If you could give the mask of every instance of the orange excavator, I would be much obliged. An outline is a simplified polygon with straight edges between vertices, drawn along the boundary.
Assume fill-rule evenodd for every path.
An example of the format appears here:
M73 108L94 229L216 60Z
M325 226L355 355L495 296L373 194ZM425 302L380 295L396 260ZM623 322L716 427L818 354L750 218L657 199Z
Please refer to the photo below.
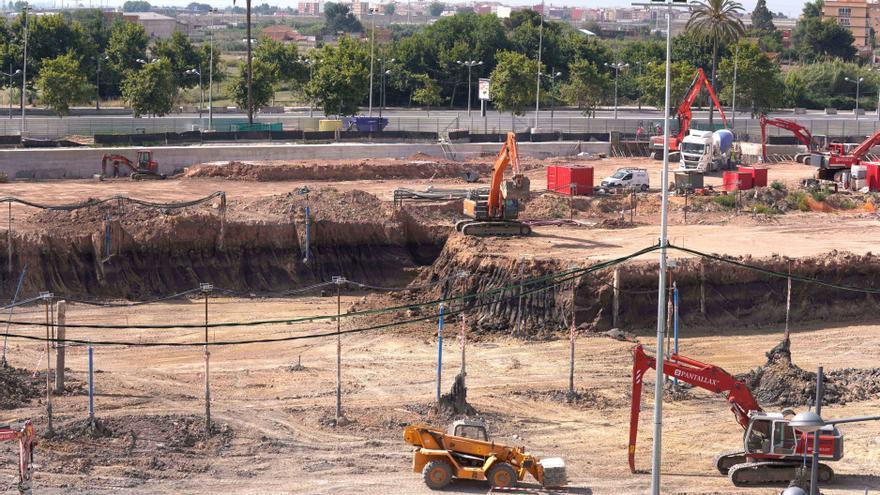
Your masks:
M521 207L521 202L529 196L530 180L520 172L516 136L514 132L508 132L506 141L495 160L489 187L469 191L463 205L463 214L470 218L456 223L456 230L466 235L483 236L498 236L527 235L531 233L531 227L516 220ZM504 179L504 172L510 166L514 175L509 179Z
M692 83L676 112L676 116L679 126L677 134L669 136L669 153L679 152L679 145L684 138L688 134L693 117L691 108L704 87L710 96L714 106L719 112L725 127L727 127L726 117L718 99L711 85L702 68L698 68ZM658 160L663 158L664 142L664 136L662 135L652 137L650 146L652 151L652 157Z
M30 420L14 423L4 423L0 422L0 441L19 441L19 482L17 485L18 490L21 495L31 495L31 482L34 450L36 434L33 426Z
M112 166L113 177L120 177L120 166L127 167L130 171L130 177L134 180L157 179L165 179L166 176L158 172L158 162L153 160L152 151L148 150L138 150L136 163L124 156L119 154L104 154L102 161L102 177L108 177L108 166Z
M789 424L792 411L787 410L781 413L770 413L763 411L745 383L718 367L673 353L669 358L663 361L663 373L670 377L717 394L726 394L728 403L737 421L745 430L742 449L716 455L715 464L720 474L728 475L734 486L747 486L790 481L797 476L796 470L805 463L810 464L814 446L813 436L793 429ZM655 369L655 358L646 354L642 345L633 348L632 400L629 439L628 460L631 471L635 472L635 456L643 377L649 369ZM820 429L819 448L819 459L825 461L837 461L843 457L843 436L830 420ZM833 471L827 464L819 463L819 481L827 482L833 478Z

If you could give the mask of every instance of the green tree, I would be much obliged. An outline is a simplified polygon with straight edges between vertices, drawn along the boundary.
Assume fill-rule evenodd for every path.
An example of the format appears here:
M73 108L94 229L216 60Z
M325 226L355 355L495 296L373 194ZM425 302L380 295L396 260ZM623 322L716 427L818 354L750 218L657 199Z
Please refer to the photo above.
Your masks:
M339 39L338 47L326 45L318 52L318 61L306 93L320 105L326 115L354 115L358 113L360 105L368 94L369 78L369 64L370 56L368 46L345 35Z
M429 15L433 17L438 17L442 14L446 7L443 3L435 1L428 5L428 9Z
M390 3L386 3L383 7L383 11L384 15L388 16L392 16L395 14L396 10L396 4L393 2L388 2Z
M77 22L69 23L62 14L51 14L38 16L30 15L28 21L28 66L27 75L29 83L35 80L40 71L43 60L53 59L71 50L81 63L88 54L93 51L86 41L86 35L81 25ZM14 67L21 67L23 53L21 49L23 45L25 16L20 14L10 26L10 38L8 42L11 46L9 52L14 58L13 63Z
M719 56L719 45L738 41L736 40L745 33L745 28L739 17L743 10L742 4L734 0L706 0L693 3L692 13L686 25L686 29L701 38L712 42L712 58L711 85L717 92L716 73ZM710 106L709 120L710 126L713 121L713 110Z
M563 100L569 104L577 107L586 116L595 116L596 108L607 99L613 83L609 75L600 71L596 64L586 60L577 60L569 66L569 81L561 86L560 91Z
M269 38L262 38L254 52L254 56L270 65L275 74L275 78L278 82L285 83L304 83L308 77L308 69L301 60L296 45L292 44L284 44Z
M639 83L643 91L643 100L647 104L663 108L665 100L665 63L650 63L645 66L643 74L639 78ZM693 82L694 75L696 68L684 61L675 61L670 65L671 83L670 93L672 105L671 112L675 111L676 102L681 101Z
M277 82L275 68L270 64L260 59L253 60L252 95L253 108L258 109L267 106L271 102L274 97L274 86ZM239 64L238 73L234 76L230 82L229 89L230 98L241 108L247 108L248 102L247 64L243 62Z
M861 85L860 108L874 108L876 101L876 94L864 95L871 88L877 88L880 84L880 73L870 70L870 67L862 66L837 59L830 61L796 66L786 72L784 81L785 87L786 103L794 106L812 108L823 108L828 107L846 109L854 108L855 102L856 85L851 81L859 77L865 78Z
M733 81L734 65L736 61L737 79L737 96L739 108L750 107L753 114L760 112L768 112L782 106L784 92L779 66L764 53L756 43L742 41L738 43L739 50L735 61L733 57L722 59L719 65L719 74L722 80ZM726 85L719 96L730 104L732 100L732 85Z
M160 59L155 62L147 63L139 70L132 70L127 72L122 85L122 94L136 117L144 115L164 116L172 110L176 90L171 65L167 59Z
M839 25L832 19L822 19L815 17L802 17L798 22L792 36L792 44L801 61L815 61L821 58L840 58L846 60L853 60L857 52L853 44L855 39L849 30Z
M752 24L752 28L759 31L775 31L776 28L773 22L773 16L767 7L766 0L758 0L756 6L751 15Z
M152 7L150 3L144 0L127 0L123 5L123 12L149 12Z
M339 3L327 2L324 7L325 21L324 33L329 34L335 34L339 32L351 33L364 31L363 27L358 19L351 13L348 5Z
M414 77L421 86L414 91L412 98L416 103L427 107L428 111L433 106L439 106L443 100L440 91L440 87L435 81L425 74L419 74Z
M140 70L141 66L137 60L147 60L146 50L149 40L146 32L142 26L134 23L123 21L118 21L113 24L105 53L106 59L102 65L101 82L102 96L120 96L122 82L129 72Z
M37 87L40 91L41 101L58 115L63 116L68 114L71 105L88 102L92 90L85 75L82 71L78 59L69 51L67 54L43 61L36 83Z
M802 18L821 18L823 14L824 4L824 0L816 0L813 2L805 2L802 13Z
M491 81L490 95L495 106L500 112L511 112L512 123L515 115L521 115L527 107L535 101L535 77L539 70L538 62L521 53L509 51L501 51L496 56L496 66L490 75Z
M157 57L168 60L171 66L176 89L188 89L197 86L199 81L199 75L187 72L193 69L200 71L204 68L200 52L191 42L188 36L182 32L176 30L170 38L159 40L156 44L154 52Z

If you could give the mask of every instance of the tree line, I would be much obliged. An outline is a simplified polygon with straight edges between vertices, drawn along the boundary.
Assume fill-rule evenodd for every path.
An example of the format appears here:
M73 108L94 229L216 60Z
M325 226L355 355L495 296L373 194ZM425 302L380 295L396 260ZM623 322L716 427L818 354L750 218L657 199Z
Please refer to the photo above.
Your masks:
M325 24L338 30L336 40L302 54L295 46L261 38L255 46L252 81L254 107L268 106L278 88L292 89L302 100L323 110L326 115L355 115L369 100L371 50L373 62L374 106L380 104L380 91L390 106L463 107L468 104L468 61L482 62L471 67L473 89L477 78L490 76L493 105L499 110L521 115L536 100L536 78L540 77L542 101L575 106L588 116L613 99L615 82L620 103L658 106L663 104L665 81L665 44L660 36L637 40L607 40L586 34L567 23L543 20L535 10L517 10L507 19L467 12L441 18L424 28L396 28L371 44L371 32L353 17L345 5L329 3L325 5ZM739 17L744 8L734 0L706 0L695 5L685 31L672 39L672 101L678 101L689 87L698 67L708 73L721 99L728 104L732 100L735 71L738 108L760 112L788 106L849 108L855 105L855 86L846 80L864 77L861 106L871 108L880 78L859 62L850 32L821 16L822 0L807 4L792 36L792 50L786 51L764 0L760 0L752 14L752 27L746 31ZM207 44L195 45L182 33L152 42L140 25L120 20L108 21L99 10L80 9L69 13L29 16L27 94L64 116L70 107L97 98L123 98L136 115L165 115L178 103L181 90L198 87L200 71L203 90L207 88L211 49ZM0 26L0 65L11 73L23 65L24 14ZM228 75L221 69L219 49L213 47L213 82L229 77L228 96L241 107L247 106L247 67L243 63ZM799 63L782 74L779 61L787 59ZM22 81L7 77L1 84L19 86Z

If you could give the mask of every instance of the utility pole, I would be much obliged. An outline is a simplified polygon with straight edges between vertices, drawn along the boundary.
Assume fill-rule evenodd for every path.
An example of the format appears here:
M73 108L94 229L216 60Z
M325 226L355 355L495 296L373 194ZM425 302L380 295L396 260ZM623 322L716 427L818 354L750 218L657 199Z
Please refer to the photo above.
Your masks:
M50 318L49 316L51 303L54 296L51 292L40 292L40 298L45 302L45 315L46 337L45 354L46 352L46 388L47 410L47 428L46 435L50 437L54 434L52 422L52 391L50 375L51 373L51 352L50 341L52 341Z
M23 9L25 20L25 25L23 51L22 87L21 98L21 126L20 133L21 137L25 137L26 127L26 89L27 67L27 53L28 43L29 21L28 11L31 9L26 2Z
M205 409L205 434L206 438L210 437L211 433L210 404L211 404L210 389L210 374L209 361L210 355L208 343L209 339L208 320L208 297L213 288L212 284L202 283L200 289L204 297L204 349L205 367L204 371L205 375L204 385Z
M247 46L247 95L248 117L249 125L253 126L253 118L254 116L253 101L252 72L253 72L252 61L252 44L251 21L251 6L252 0L246 0L246 24Z
M618 82L620 70L624 68L629 67L629 63L616 62L611 64L605 63L604 65L611 68L615 70L614 91L614 119L616 120L618 116Z
M738 51L739 45L737 44L735 49L734 70L733 76L732 95L732 120L731 127L735 130L736 106L736 94L737 80L738 58Z
M542 54L543 32L543 24L545 4L543 0L542 0L540 16L539 41L539 45L537 55L536 88L536 99L535 110L534 127L539 128L539 116L540 94L541 63Z
M373 88L374 66L374 56L375 34L375 18L376 8L370 7L369 12L371 19L371 29L370 52L370 69L369 92L368 116L372 117L373 105Z
M209 60L209 77L208 100L208 129L213 131L213 65L214 21L214 17L217 11L216 7L210 10L211 20L209 48L210 53Z
M467 114L470 118L471 115L472 97L471 89L472 91L472 80L471 76L472 72L472 68L475 66L482 65L483 61L469 60L462 61L458 60L457 64L467 67L468 71L468 93Z

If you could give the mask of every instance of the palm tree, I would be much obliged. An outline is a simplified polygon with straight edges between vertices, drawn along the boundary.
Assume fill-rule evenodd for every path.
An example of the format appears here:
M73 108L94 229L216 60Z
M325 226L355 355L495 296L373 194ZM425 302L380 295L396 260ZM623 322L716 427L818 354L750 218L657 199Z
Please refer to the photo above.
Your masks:
M686 25L686 29L705 41L711 41L713 45L713 50L711 76L711 83L713 88L717 93L716 78L716 71L718 60L718 47L720 43L734 42L745 33L745 27L739 16L744 10L743 6L735 0L705 0L692 2L692 11L691 16ZM710 105L709 122L711 126L713 119L713 109Z

